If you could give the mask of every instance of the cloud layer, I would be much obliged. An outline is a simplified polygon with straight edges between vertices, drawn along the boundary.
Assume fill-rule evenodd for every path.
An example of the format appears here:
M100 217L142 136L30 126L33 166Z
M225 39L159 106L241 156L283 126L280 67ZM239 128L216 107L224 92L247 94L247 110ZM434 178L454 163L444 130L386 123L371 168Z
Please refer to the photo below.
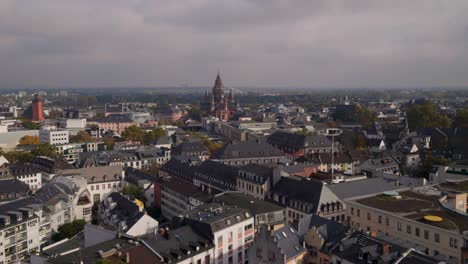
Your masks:
M468 0L439 1L435 0L352 1L322 0L189 0L170 1L148 0L86 0L74 1L52 0L0 0L0 87L45 87L144 86L211 85L216 71L220 69L226 82L231 86L359 87L456 86L468 86Z

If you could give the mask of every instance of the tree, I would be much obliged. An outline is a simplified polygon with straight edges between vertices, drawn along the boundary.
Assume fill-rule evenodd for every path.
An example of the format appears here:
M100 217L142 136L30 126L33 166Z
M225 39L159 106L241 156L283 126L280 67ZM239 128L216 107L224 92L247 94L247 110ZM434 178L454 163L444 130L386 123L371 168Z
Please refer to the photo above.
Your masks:
M131 184L129 185L124 187L122 191L123 194L128 195L131 197L139 200L146 204L147 199L146 197L143 189L137 185L133 184Z
M451 121L447 115L441 114L439 110L432 102L424 100L424 101L410 105L407 109L407 116L409 128L413 131L420 128L445 128L450 126Z
M56 151L55 147L49 144L45 143L41 144L39 144L34 147L31 151L31 154L35 156L53 156L57 154Z
M146 144L150 144L152 141L156 140L165 135L165 133L163 129L161 128L157 128L150 131L145 134L143 142Z
M461 110L457 110L453 123L453 127L460 127L467 128L468 126L468 109L459 109Z
M56 242L62 240L66 238L70 238L74 236L80 232L84 229L85 221L83 220L74 220L73 222L64 224L58 228L58 233L56 233L52 236L52 240Z
M77 135L70 137L70 141L73 142L88 142L93 140L93 138L88 132L84 131L79 131L77 134Z
M145 131L139 127L133 125L125 129L125 130L122 134L123 139L126 141L136 141L143 142L145 137Z
M36 130L38 129L38 125L35 123L29 120L25 119L23 119L22 122L24 128L31 130Z
M105 145L107 150L112 150L114 147L115 143L115 139L112 137L105 137L104 136L103 141Z
M34 155L29 152L25 151L9 151L11 152L2 153L2 154L10 163L23 162L23 163L30 162L34 159Z
M199 101L195 103L191 104L190 108L188 112L189 117L195 120L201 120L200 107Z
M24 135L19 141L19 145L36 145L40 143L39 138L40 137L36 136Z

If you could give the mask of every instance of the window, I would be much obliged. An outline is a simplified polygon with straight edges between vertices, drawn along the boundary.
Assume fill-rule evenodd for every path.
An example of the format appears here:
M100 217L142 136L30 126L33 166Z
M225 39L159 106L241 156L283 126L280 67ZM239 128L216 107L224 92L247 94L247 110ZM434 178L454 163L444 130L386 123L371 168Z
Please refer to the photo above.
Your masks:
M420 230L417 226L415 229L415 234L418 238L420 235Z
M434 241L437 243L441 242L440 241L440 235L438 233L434 233Z
M407 225L407 233L410 234L411 234L411 226L409 225Z
M357 209L357 216L360 217L360 209Z
M370 212L367 212L367 220L371 220L371 216Z
M402 231L402 225L399 221L397 224L397 229L398 231Z
M91 213L91 208L83 208L83 215L85 216L86 215L90 215Z
M381 224L382 222L382 216L379 215L378 218L378 223Z
M429 238L429 231L425 230L424 231L424 239L428 240Z
M354 208L351 208L351 215L354 215Z
M389 226L390 222L388 217L386 217L385 221L387 226Z
M217 241L218 245L218 246L222 245L223 241L223 237L221 236L218 237L218 243Z
M92 190L90 191L94 191L94 185L91 185L90 189Z

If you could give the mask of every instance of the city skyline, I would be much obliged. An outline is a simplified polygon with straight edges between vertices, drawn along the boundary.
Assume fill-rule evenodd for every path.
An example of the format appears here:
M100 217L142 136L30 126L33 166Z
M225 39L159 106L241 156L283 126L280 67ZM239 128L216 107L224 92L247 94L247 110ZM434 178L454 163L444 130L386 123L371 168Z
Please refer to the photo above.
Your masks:
M188 1L181 3L172 3L145 1L78 1L73 3L60 1L23 2L6 0L0 2L0 88L71 87L118 87L211 86L214 73L219 69L227 87L270 87L339 88L468 87L468 77L465 73L468 63L468 20L464 11L468 5L465 1L452 1L448 4L431 1L394 1L390 3L365 1L303 1L291 3L283 1L235 1Z

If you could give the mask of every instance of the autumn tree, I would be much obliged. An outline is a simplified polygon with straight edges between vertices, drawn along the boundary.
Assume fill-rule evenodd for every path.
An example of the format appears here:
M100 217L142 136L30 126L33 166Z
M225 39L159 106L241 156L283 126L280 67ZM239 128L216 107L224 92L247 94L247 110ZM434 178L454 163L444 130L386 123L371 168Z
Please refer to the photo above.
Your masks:
M71 136L70 139L71 142L88 142L93 140L93 138L88 132L84 131L79 131L76 136Z
M136 141L143 142L145 137L145 131L141 128L137 126L133 125L129 127L122 133L122 138L126 141Z
M40 137L36 136L24 135L19 141L19 145L36 145L40 143L39 138Z

